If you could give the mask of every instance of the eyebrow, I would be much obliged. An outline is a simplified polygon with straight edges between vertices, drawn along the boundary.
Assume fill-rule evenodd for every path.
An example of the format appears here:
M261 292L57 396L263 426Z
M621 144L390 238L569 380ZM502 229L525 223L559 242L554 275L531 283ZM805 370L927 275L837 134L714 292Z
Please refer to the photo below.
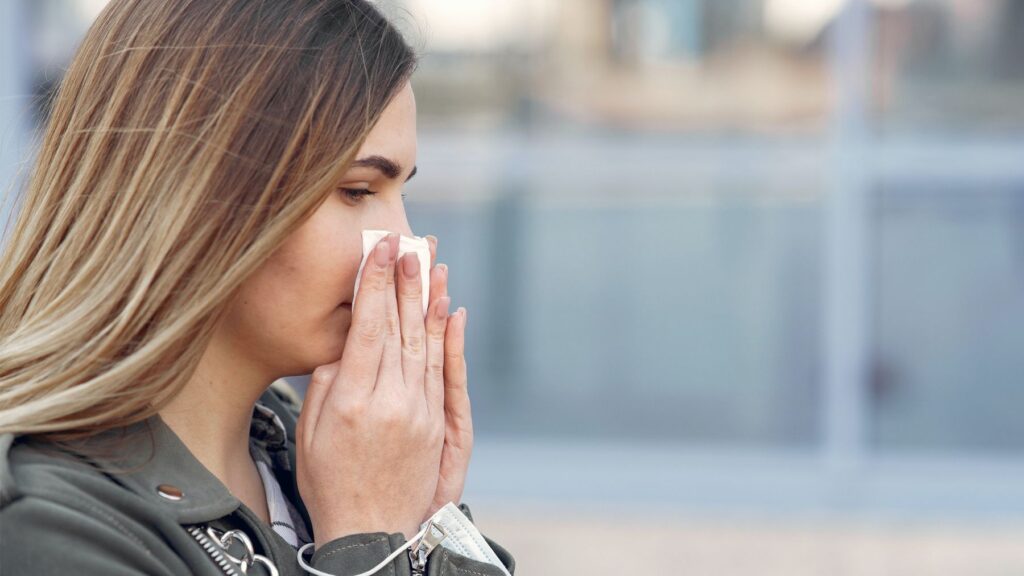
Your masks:
M368 167L376 169L390 179L395 179L401 174L403 170L401 165L387 158L377 155L371 156L355 160L352 164L353 167ZM407 183L417 172L417 168L415 165L406 180Z

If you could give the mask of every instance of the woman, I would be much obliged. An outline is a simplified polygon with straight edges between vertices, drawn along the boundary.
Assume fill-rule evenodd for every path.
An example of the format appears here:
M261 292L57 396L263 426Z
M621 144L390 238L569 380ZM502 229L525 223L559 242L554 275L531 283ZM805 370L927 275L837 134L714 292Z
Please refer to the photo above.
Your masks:
M365 0L112 0L89 30L63 79L0 264L0 574L303 574L302 559L320 573L351 574L377 569L379 574L501 574L515 570L511 555L487 538L504 567L438 547L417 558L409 545L436 511L461 499L473 438L464 355L465 309L448 314L447 269L433 264L437 241L431 238L429 309L423 316L417 259L397 256L397 234L411 236L400 191L416 169L415 101L409 82L416 58L394 27ZM367 259L353 306L363 229L392 230ZM302 411L281 376L313 373ZM312 558L295 553L307 543L315 547Z

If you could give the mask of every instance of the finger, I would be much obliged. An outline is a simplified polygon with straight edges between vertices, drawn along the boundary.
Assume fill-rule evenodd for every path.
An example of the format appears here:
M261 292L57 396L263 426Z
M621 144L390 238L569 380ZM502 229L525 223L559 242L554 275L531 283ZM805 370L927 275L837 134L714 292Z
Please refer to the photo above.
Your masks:
M469 417L468 383L465 356L465 328L467 316L467 311L463 306L448 318L444 345L445 349L443 370L444 378L444 401L445 411L459 417Z
M439 293L440 296L448 296L448 291L449 269L447 265L441 262L438 266L441 270Z
M399 272L394 264L388 271L385 290L385 302L386 314L384 344L380 367L378 373L377 386L386 385L396 383L401 387L402 375L402 346L400 326L400 318L398 310L396 291L396 276ZM388 238L391 242L391 261L396 264L400 240L398 234L391 233Z
M339 371L341 361L317 367L311 375L309 384L306 390L296 427L296 444L308 450L309 446L306 442L314 438L317 424L321 413L324 400L333 383L335 378Z
M443 264L438 264L432 268L430 276L430 295L429 302L432 302L438 298L447 295L445 287L447 272L447 267Z
M430 415L440 415L444 408L444 371L446 327L448 325L450 298L446 297L440 297L428 308L427 323L427 362L425 378L425 391L428 409Z
M364 265L360 278L360 289L353 303L351 321L340 363L340 371L347 376L338 386L332 386L329 395L335 393L356 396L366 395L372 392L377 379L387 333L385 310L387 305L386 293L395 262L387 238L378 242Z
M431 264L429 280L428 309L432 302L442 295L440 292L441 270L437 265L437 238L431 235L426 236L429 245L431 258L430 257Z
M404 380L407 386L423 386L426 357L425 344L425 326L423 310L422 289L419 256L414 252L409 252L399 259L397 287L398 291L398 304L402 349L402 364Z
M428 242L430 253L430 265L432 269L436 262L437 238L432 235L428 235L424 238L426 238Z

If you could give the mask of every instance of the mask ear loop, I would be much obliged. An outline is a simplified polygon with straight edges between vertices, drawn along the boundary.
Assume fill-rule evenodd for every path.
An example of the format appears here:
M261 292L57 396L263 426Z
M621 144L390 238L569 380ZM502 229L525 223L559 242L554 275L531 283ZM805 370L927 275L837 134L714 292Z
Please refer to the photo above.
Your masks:
M371 576L386 566L396 557L415 542L419 541L430 527L429 521L426 526L411 539L408 541L373 568L367 571L354 576ZM302 546L297 553L297 558L299 565L309 573L319 576L336 576L336 575L318 570L307 564L303 558L305 550L315 545L315 542L311 542Z

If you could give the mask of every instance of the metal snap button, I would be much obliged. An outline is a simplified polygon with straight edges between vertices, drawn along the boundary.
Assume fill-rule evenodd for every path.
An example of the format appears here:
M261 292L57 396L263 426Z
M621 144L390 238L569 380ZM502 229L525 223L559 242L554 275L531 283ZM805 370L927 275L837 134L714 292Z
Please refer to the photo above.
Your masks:
M183 494L182 490L175 486L168 484L162 484L157 487L157 491L160 496L172 501L178 501L183 498Z

